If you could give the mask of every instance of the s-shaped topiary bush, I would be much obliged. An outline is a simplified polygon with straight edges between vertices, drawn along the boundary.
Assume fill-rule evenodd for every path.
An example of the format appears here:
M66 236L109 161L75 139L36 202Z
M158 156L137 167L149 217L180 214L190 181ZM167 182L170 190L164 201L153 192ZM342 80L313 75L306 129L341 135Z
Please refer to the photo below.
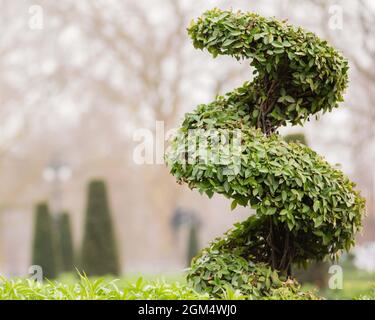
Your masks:
M254 79L208 104L199 105L192 113L187 113L181 127L173 140L166 155L167 164L179 183L187 183L190 188L196 188L210 197L217 193L232 199L232 209L238 205L250 207L256 212L245 221L237 224L222 237L217 239L193 260L187 280L198 290L208 292L213 296L219 296L227 285L245 294L260 297L268 297L278 290L290 289L290 292L298 292L298 284L291 276L291 265L322 260L327 257L334 259L343 250L348 250L354 243L355 234L361 227L361 220L364 213L364 200L354 188L354 184L340 171L331 166L320 155L301 143L288 143L276 132L280 126L302 124L313 115L333 110L343 98L343 94L348 82L348 64L346 59L332 47L312 33L272 18L265 18L253 13L232 12L214 9L207 12L189 26L188 32L196 48L205 49L215 57L219 55L230 55L238 60L249 59L254 70Z

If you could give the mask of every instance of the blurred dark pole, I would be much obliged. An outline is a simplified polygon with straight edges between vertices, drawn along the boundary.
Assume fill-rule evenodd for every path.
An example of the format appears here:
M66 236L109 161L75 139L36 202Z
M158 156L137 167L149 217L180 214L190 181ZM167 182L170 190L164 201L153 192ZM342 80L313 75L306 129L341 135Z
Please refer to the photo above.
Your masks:
M60 157L54 157L48 165L44 168L43 173L43 179L51 185L51 191L50 205L52 214L55 216L64 209L63 206L63 189L62 187L64 182L67 182L71 177L71 169L68 165L61 161Z

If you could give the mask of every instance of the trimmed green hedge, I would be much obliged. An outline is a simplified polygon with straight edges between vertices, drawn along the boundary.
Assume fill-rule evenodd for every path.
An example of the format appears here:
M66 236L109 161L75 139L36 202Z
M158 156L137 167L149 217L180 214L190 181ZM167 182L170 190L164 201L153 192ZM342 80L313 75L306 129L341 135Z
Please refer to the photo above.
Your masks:
M59 246L61 255L60 260L60 272L70 272L74 271L75 267L74 258L74 252L72 234L71 228L70 217L67 212L59 213L58 220Z
M46 203L40 203L35 207L34 222L34 230L32 250L32 265L37 265L41 267L43 272L43 277L50 279L56 278L58 272L57 241L55 237L56 233L54 229L54 223Z
M83 241L81 251L81 268L88 276L116 275L120 275L120 265L116 238L110 210L105 181L100 180L94 180L89 183L88 190L86 216Z

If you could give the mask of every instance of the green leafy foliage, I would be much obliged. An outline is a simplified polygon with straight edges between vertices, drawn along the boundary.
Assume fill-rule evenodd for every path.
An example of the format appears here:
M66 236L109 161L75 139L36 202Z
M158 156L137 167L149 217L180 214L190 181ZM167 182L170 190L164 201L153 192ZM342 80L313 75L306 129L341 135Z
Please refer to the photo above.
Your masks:
M240 256L233 254L228 251L220 251L210 248L210 250L205 250L193 263L188 278L191 285L199 292L207 292L216 297L220 297L225 291L225 287L231 287L239 290L244 295L260 297L261 296L267 296L271 293L271 289L275 289L281 287L283 283L280 279L277 272L271 270L268 265L259 263L255 264L246 260Z
M321 289L326 287L328 283L328 279L329 273L328 274L329 265L327 261L312 261L310 262L306 262L302 267L297 265L292 266L293 272L294 277L303 285L308 283L313 284L317 287ZM307 139L303 133L295 133L284 136L284 140L289 143L298 142L307 145Z
M84 235L81 254L81 267L86 274L90 276L97 276L110 274L117 275L120 273L120 268L117 247L107 195L106 187L104 182L100 180L94 180L89 184L88 191L88 199Z
M56 240L54 237L55 233L53 229L54 225L48 207L47 203L41 203L36 206L35 210L34 235L32 251L32 265L37 265L41 267L43 272L43 277L48 279L52 279L56 277L58 271L56 251Z
M206 49L215 57L219 55L228 55L239 59L251 59L251 64L256 70L256 76L253 82L247 82L241 87L227 94L224 99L220 98L211 104L220 104L223 100L226 105L245 105L251 118L247 121L257 127L263 113L265 123L269 122L274 126L284 125L288 122L294 125L300 124L311 115L323 111L330 111L337 106L339 102L344 100L342 95L348 83L348 64L346 59L324 41L320 39L314 34L279 21L273 18L265 18L253 13L247 13L224 11L214 9L204 13L202 17L191 23L188 31L195 47L201 49ZM260 112L267 103L267 113Z
M289 241L294 243L293 261L302 262L308 259L322 259L329 254L333 259L338 250L349 249L354 243L354 236L361 226L361 220L364 209L364 201L354 189L354 184L340 171L333 168L320 156L309 148L300 144L284 142L278 135L264 136L260 131L250 128L245 128L244 124L242 130L243 147L241 155L243 160L238 175L228 175L222 174L226 166L213 163L199 163L199 169L194 171L197 165L178 162L170 163L172 174L179 177L179 181L188 183L190 188L197 188L201 191L211 196L212 192L222 194L239 204L252 207L264 224L273 225L276 229L288 231L290 237ZM283 235L279 235L278 243L283 244L286 240ZM266 240L269 229L259 234ZM180 148L181 144L175 147L176 139L172 144L172 148ZM223 112L229 112L229 108ZM189 120L189 114L185 118Z
M214 102L199 105L195 111L186 114L182 126L171 143L166 156L166 162L177 181L212 197L214 193L221 194L232 200L231 209L239 205L254 208L255 215L240 223L222 239L217 239L208 250L203 250L201 256L193 263L189 277L197 287L214 295L234 280L234 287L244 292L261 296L269 296L275 284L269 280L265 286L258 281L248 282L249 277L269 279L264 273L276 271L280 277L291 274L291 264L305 264L313 259L319 261L328 256L335 259L342 250L349 250L354 244L355 235L360 228L365 204L354 184L340 171L331 166L324 158L300 142L287 142L277 134L277 129L287 124L301 124L315 113L330 111L337 106L347 85L347 61L333 48L313 34L274 19L267 19L251 13L232 12L215 9L206 13L189 27L188 31L196 48L205 48L213 55L228 55L240 59L251 59L251 64L256 71L254 80L222 96L218 96ZM211 270L226 272L222 279L215 276Z
M317 296L310 292L301 292L299 284L294 280L272 269L265 261L268 261L269 251L263 249L262 241L257 233L263 226L260 219L256 216L252 216L243 223L238 223L235 228L227 232L222 238L218 238L213 242L209 248L203 249L198 257L193 260L187 279L190 285L199 292L207 292L214 297L221 297L230 288L241 293L248 299L257 299L270 298L276 294L275 290L283 289L282 292L290 294L298 294L299 299L318 299Z
M61 253L60 262L60 268L59 268L61 272L72 272L74 269L74 255L72 235L71 231L70 218L69 213L64 212L59 215L58 220L59 248Z

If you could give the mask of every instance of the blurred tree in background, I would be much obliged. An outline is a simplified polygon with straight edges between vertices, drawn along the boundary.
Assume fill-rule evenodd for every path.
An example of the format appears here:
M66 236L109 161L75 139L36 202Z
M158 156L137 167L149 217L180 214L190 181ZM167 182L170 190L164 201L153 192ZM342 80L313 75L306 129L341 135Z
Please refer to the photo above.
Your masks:
M290 142L299 142L305 145L307 145L307 140L304 134L302 133L296 133L292 134L289 134L284 137L284 140L289 143Z
M101 180L94 180L89 184L85 225L81 256L81 267L88 276L97 276L109 274L116 275L120 275L120 268L117 247L107 195L106 184Z
M64 212L59 215L58 220L59 247L61 255L60 260L60 266L59 271L64 272L69 272L74 271L74 254L72 237L71 228L70 217L67 212Z
M41 266L43 271L43 275L45 278L52 279L57 276L57 267L56 246L56 242L54 238L53 226L53 222L48 207L46 203L41 203L36 206L35 215L34 236L32 252L32 264L35 265Z

